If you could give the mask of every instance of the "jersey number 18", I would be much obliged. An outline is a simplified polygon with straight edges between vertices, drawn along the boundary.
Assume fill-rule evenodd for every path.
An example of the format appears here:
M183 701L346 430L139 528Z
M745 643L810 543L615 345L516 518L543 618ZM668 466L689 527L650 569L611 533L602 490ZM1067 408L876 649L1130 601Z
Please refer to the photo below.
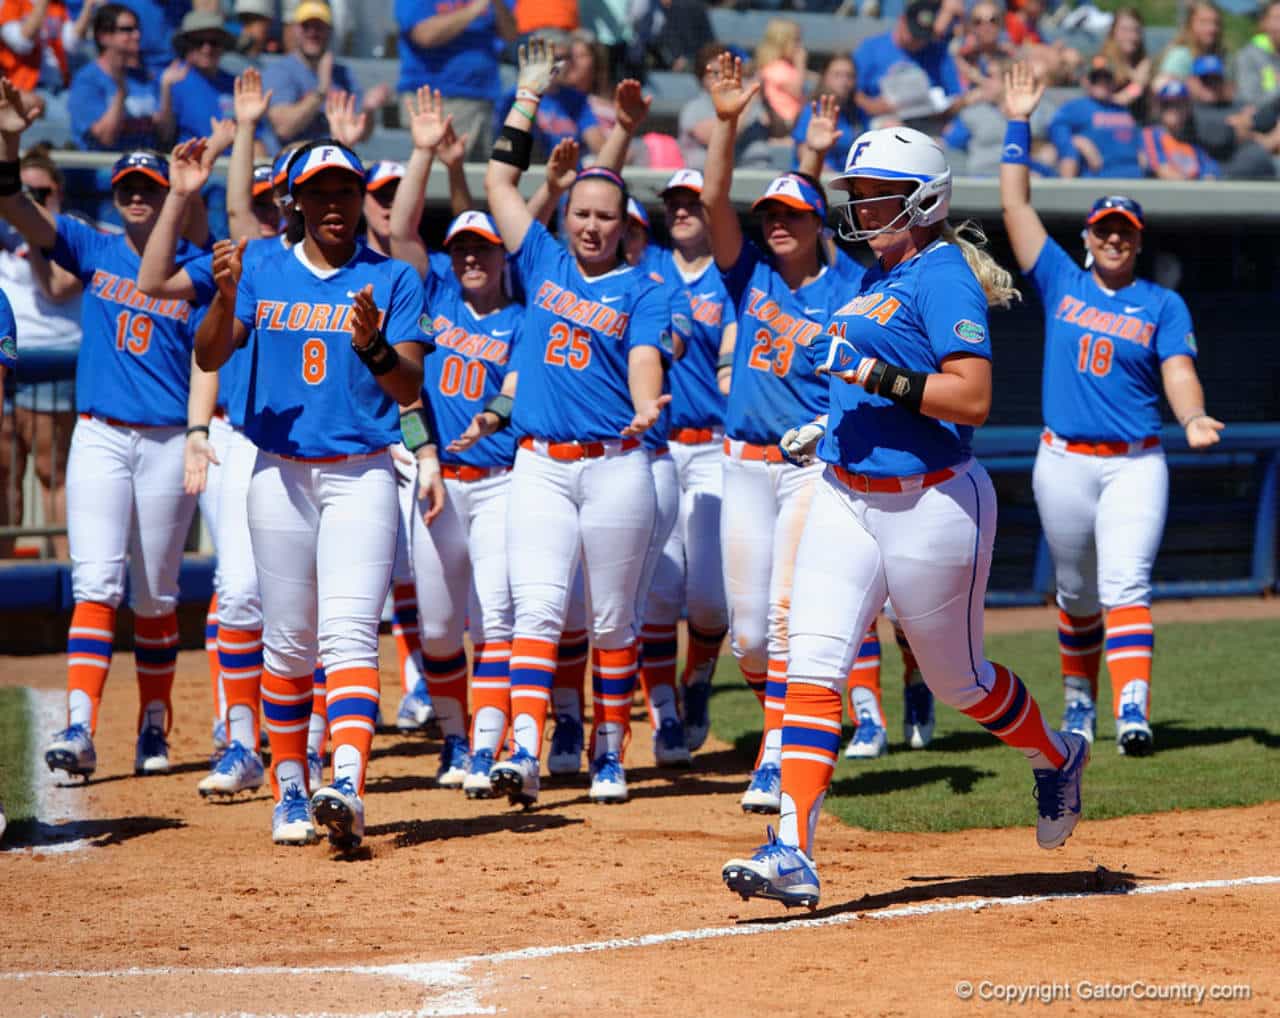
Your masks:
M1080 373L1091 373L1098 377L1105 377L1110 371L1114 348L1113 342L1105 337L1094 338L1091 334L1085 334L1080 337L1077 368Z

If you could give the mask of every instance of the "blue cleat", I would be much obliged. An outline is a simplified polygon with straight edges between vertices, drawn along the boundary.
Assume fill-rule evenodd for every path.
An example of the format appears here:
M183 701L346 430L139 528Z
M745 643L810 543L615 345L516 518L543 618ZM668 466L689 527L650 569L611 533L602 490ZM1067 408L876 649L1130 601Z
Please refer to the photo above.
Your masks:
M530 806L537 801L540 789L539 761L522 747L518 747L510 759L494 765L490 771L490 780L492 789L495 795L507 795L511 805Z
M1033 769L1039 816L1037 827L1037 840L1040 847L1049 850L1059 847L1067 841L1081 817L1082 810L1081 795L1082 775L1090 755L1090 743L1081 735L1072 731L1061 736L1068 749L1068 755L1060 769Z
M780 812L780 766L776 764L764 764L752 772L748 788L741 799L741 807L744 812L763 814L776 814Z
M423 729L434 717L434 710L425 679L419 681L416 685L401 701L396 718L396 728L401 731L417 731Z
M656 764L660 767L688 767L691 763L691 755L687 744L685 727L678 718L666 718L653 734L653 750Z
M87 779L96 769L96 753L91 735L87 727L76 723L56 733L46 749L45 761L51 771L61 769L71 776L82 776Z
M471 755L470 768L463 782L462 787L467 798L472 799L492 798L495 794L490 778L490 773L494 765L493 751L485 749L477 751Z
M888 751L887 733L883 725L876 723L868 711L861 711L858 717L856 730L844 753L845 759L874 759L886 755Z
M202 797L217 796L232 796L241 791L253 791L262 786L264 779L264 766L258 754L247 749L237 741L233 741L223 752L211 772L198 783L197 790Z
M470 758L468 741L465 736L449 735L445 739L441 752L439 768L436 777L437 785L446 788L461 788L470 770Z
M931 741L935 725L935 705L933 693L921 678L904 686L904 720L903 725L904 739L910 749L917 750L926 748Z
M365 824L363 803L349 778L343 777L316 791L311 798L311 806L317 824L327 827L329 840L332 846L343 851L349 851L358 847L363 840Z
M135 775L148 775L167 774L170 768L168 744L164 731L157 726L147 725L138 735L135 754Z
M318 839L318 834L314 825L314 817L310 801L299 786L290 784L285 787L282 798L274 807L272 817L272 837L276 844L296 846L314 844Z
M592 779L589 794L590 801L598 803L613 804L627 802L628 794L625 772L617 753L607 752L593 760L591 766Z
M1140 706L1135 703L1123 704L1116 728L1117 751L1123 755L1135 757L1144 757L1153 754L1153 734L1149 723Z
M797 907L816 908L819 899L820 883L813 861L796 847L785 845L779 842L771 825L767 830L767 841L757 849L750 859L732 859L722 867L722 877L726 885L745 900L756 897L778 901L788 908Z
M567 714L562 714L557 716L548 757L548 773L557 776L577 774L581 770L584 745L584 734L582 721Z

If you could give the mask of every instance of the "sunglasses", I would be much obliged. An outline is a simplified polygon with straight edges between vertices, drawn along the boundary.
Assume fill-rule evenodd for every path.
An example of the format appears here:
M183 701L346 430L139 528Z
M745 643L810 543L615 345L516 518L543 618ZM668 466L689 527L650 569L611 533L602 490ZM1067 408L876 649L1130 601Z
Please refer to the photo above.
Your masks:
M115 25L112 30L118 34L140 34L141 30L140 25L135 23L126 25Z
M24 187L23 192L31 201L43 207L55 189L51 187Z
M198 49L207 46L220 49L225 48L225 39L221 36L215 35L213 36L206 36L192 37L188 44L191 49Z
M975 17L971 19L971 23L977 25L984 25L982 24L994 25L999 24L1001 19L997 16L982 17Z

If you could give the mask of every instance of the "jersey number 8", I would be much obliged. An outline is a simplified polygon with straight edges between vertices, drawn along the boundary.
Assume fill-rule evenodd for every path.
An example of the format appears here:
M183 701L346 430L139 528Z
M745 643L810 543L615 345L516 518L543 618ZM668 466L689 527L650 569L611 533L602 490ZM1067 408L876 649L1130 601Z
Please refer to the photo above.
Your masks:
M145 314L133 314L123 310L117 317L116 342L116 350L121 351L127 350L134 355L144 355L149 348L154 322Z
M327 350L325 342L319 338L311 338L304 343L302 349L302 377L307 384L314 385L320 384L325 379L327 372Z
M1098 377L1105 377L1110 371L1114 349L1113 341L1100 336L1095 340L1092 334L1084 334L1079 341L1078 371L1082 373L1091 373Z

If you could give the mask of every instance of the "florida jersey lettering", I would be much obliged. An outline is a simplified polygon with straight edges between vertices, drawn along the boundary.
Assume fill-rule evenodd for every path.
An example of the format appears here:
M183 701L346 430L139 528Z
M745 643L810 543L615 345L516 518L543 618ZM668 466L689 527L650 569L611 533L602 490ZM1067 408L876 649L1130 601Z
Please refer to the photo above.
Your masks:
M1088 441L1140 441L1160 433L1159 400L1162 387L1160 364L1171 356L1197 356L1190 314L1180 295L1140 278L1114 294L1102 289L1089 271L1077 265L1055 241L1048 239L1029 275L1046 309L1045 358L1042 380L1042 400L1045 425L1063 438Z
M180 426L186 423L191 359L195 322L192 306L184 300L156 300L141 293L135 284L141 260L122 234L105 234L74 218L58 216L53 259L80 279L85 288L81 316L83 335L77 365L76 401L79 412L146 425ZM195 247L181 241L176 252L176 263L182 265L201 254Z

